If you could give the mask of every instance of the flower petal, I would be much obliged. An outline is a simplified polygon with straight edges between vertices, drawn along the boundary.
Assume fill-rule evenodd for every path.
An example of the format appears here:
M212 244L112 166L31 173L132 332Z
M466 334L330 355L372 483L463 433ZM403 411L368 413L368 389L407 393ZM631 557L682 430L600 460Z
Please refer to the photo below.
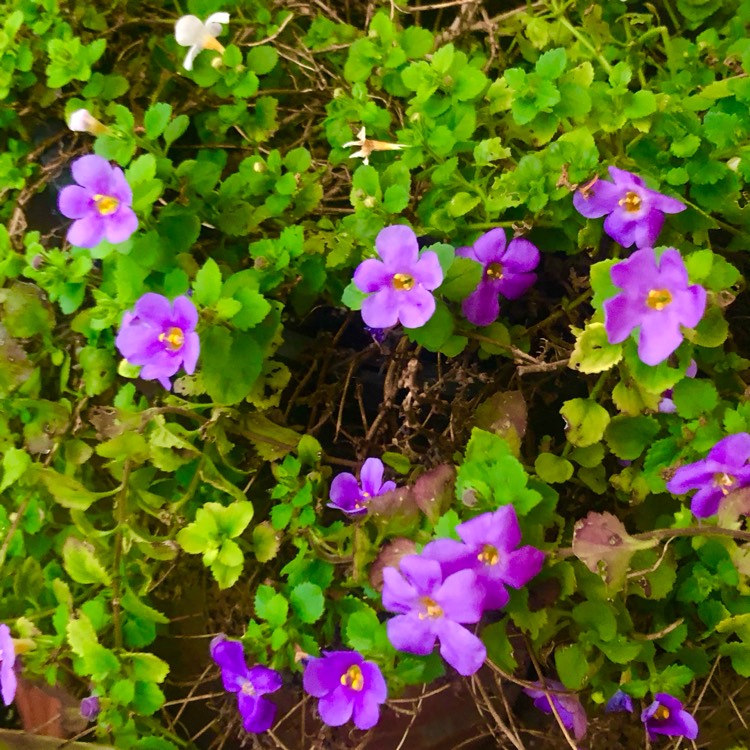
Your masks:
M530 545L526 545L505 555L501 555L501 561L497 564L500 568L499 576L503 582L514 588L519 589L524 586L540 572L545 560L545 553Z
M68 218L77 219L81 218L96 210L90 191L77 185L71 185L62 189L58 197L58 207L61 213Z
M717 442L709 452L707 458L722 464L733 467L742 467L750 457L750 435L746 432L731 435Z
M360 478L362 486L362 490L372 496L380 495L384 471L384 466L382 461L378 458L370 457L363 464L360 473Z
M534 273L509 273L504 274L498 282L498 289L503 296L508 299L517 299L527 292L530 287L536 282L538 276Z
M680 324L688 328L692 328L696 327L704 315L707 302L707 294L705 289L699 285L692 285L686 290L678 295L675 301L679 306L677 309Z
M485 266L493 262L501 262L506 249L506 240L505 229L498 227L490 230L479 237L473 244L473 254L474 258Z
M353 700L343 686L339 685L336 689L329 693L319 699L318 708L320 716L324 723L330 726L340 726L349 721L352 716L353 708Z
M202 46L198 45L192 45L189 49L185 57L183 63L183 67L187 70L192 72L194 61L197 56L202 50Z
M353 703L353 720L358 729L363 730L370 729L378 723L380 716L380 704L384 701L378 701L368 692L364 692Z
M481 640L467 629L455 622L446 618L442 618L436 623L436 628L440 642L440 655L463 676L469 676L477 672L484 662L487 656L486 649Z
M138 220L136 215L129 207L121 205L115 213L109 216L102 217L104 221L105 234L108 241L113 244L118 244L127 240L138 228Z
M388 611L405 614L409 612L417 606L419 595L417 591L396 568L390 566L383 569L383 578L382 603L384 608Z
M431 654L437 637L433 631L433 621L429 619L420 620L416 614L398 615L387 622L386 626L389 640L395 649L409 653L424 655Z
M363 292L368 293L376 292L384 288L389 288L392 284L393 274L387 270L384 263L377 259L372 258L362 261L354 272L353 279L355 286Z
M73 222L68 230L66 238L70 244L76 247L87 248L93 248L103 239L106 229L106 224L102 217L96 213L91 213Z
M436 589L432 597L444 612L444 618L460 623L475 623L480 620L483 612L484 593L476 584L476 573L472 570L461 570L447 577L440 587Z
M276 705L269 700L255 696L247 696L241 693L238 696L238 707L243 719L243 727L247 732L254 733L260 733L268 730L273 723L276 712Z
M711 485L707 485L698 491L693 497L691 501L691 512L698 518L709 518L717 513L723 497L724 497L720 489Z
M667 484L667 489L674 494L684 494L690 490L705 486L713 481L713 477L716 472L721 470L717 464L711 461L705 459L681 467L677 469L672 478Z
M371 328L383 329L393 327L399 320L399 308L398 291L388 286L362 300L361 312L364 323Z
M206 31L204 23L197 17L193 15L186 15L178 19L175 24L175 37L178 44L182 46L189 46L196 45L200 43Z
M247 676L254 688L256 693L260 695L271 693L280 689L283 683L281 675L275 670L263 665L256 665L248 670Z
M625 260L615 264L610 270L612 282L618 287L630 289L635 297L638 292L646 292L652 288L654 280L658 278L658 270L653 249L645 248L633 252L631 256Z
M478 552L485 543L492 545L499 549L506 550L514 549L521 542L521 532L514 506L506 505L493 512L484 513L458 525L456 531L462 540L467 544L473 546Z
M642 316L639 307L629 298L624 294L620 294L603 302L605 319L604 324L609 344L621 343L626 340L634 329L640 325Z
M638 248L653 247L664 223L664 214L657 210L649 209L644 216L638 218L634 224L633 240Z
M417 237L412 229L405 225L391 225L380 231L375 240L376 249L388 269L392 274L413 267L417 262L419 250Z
M108 160L95 154L90 154L75 160L71 165L71 169L74 180L80 185L95 194L109 195L111 183L111 167Z
M605 233L625 248L629 247L635 243L636 231L639 225L639 221L634 221L632 217L624 210L617 205L606 218L603 226Z
M537 268L540 260L540 253L537 247L529 241L523 238L516 238L511 241L502 257L501 262L504 267L515 274L532 271Z
M607 180L600 179L584 192L580 190L573 195L573 205L580 214L587 218L599 218L611 212L617 205L623 194L623 190Z
M183 368L187 374L193 374L195 370L200 351L200 342L198 334L194 332L191 332L186 335L182 349L180 351L183 361Z
M654 366L666 360L682 343L683 337L679 326L670 316L657 313L647 315L642 318L638 346L638 356L647 365Z
M431 251L424 251L412 269L412 274L416 282L428 290L433 290L440 286L443 280L443 272L437 254Z
M407 579L421 595L432 595L435 588L441 585L443 578L439 563L424 558L420 555L408 555L401 558L399 565L400 569Z
M475 290L462 302L462 311L467 320L476 326L487 326L494 322L500 314L499 293L499 282L495 280L481 280Z
M398 303L398 319L405 328L418 328L426 324L435 312L436 304L434 296L426 289L418 285L407 291L396 292Z

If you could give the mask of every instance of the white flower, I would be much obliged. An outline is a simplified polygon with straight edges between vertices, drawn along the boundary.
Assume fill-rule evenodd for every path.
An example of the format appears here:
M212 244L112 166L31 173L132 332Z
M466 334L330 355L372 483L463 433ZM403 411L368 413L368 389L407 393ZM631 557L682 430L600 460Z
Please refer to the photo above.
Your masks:
M373 151L398 150L408 147L404 144L385 142L366 138L366 130L363 126L357 134L357 140L343 144L343 148L358 146L359 150L351 154L349 158L362 158L365 165L369 165L369 157Z
M86 109L80 109L73 112L68 118L67 124L70 130L77 132L86 132L95 135L99 135L108 132L110 129L98 120Z
M198 53L204 49L212 49L223 55L225 49L215 38L222 33L222 25L229 23L229 13L223 12L218 12L209 16L204 23L200 19L193 15L184 16L178 19L175 25L175 36L179 45L190 47L183 64L186 70L192 70L194 60Z

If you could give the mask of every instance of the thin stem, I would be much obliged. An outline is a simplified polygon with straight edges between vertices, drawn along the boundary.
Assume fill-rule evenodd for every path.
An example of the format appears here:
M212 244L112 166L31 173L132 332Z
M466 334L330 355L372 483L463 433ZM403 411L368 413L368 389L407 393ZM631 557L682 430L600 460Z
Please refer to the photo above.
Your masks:
M123 636L121 618L121 568L124 538L123 530L126 526L127 516L127 501L129 476L131 469L131 460L125 460L121 488L116 500L115 511L116 527L113 566L112 599L113 625L115 646L118 650L123 648Z
M603 57L601 53L597 51L593 44L570 23L565 16L561 15L557 17L561 24L582 44L589 49L589 50L605 71L609 75L612 73L612 68L608 61Z

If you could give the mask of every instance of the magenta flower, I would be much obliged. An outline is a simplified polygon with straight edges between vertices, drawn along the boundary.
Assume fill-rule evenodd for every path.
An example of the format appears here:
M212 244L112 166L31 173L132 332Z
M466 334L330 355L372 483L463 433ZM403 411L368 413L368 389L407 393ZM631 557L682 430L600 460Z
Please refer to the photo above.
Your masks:
M330 487L330 501L328 507L336 508L350 515L362 515L367 513L366 505L370 498L377 496L396 489L396 484L392 481L383 482L384 464L379 458L369 458L363 463L360 473L360 483L353 474L345 472L337 475L333 480Z
M655 740L658 735L679 736L694 740L698 734L698 724L692 715L683 709L683 704L676 698L666 693L657 693L651 705L642 712L641 721L645 724L650 740Z
M635 252L627 259L611 267L612 282L624 291L604 302L605 328L610 343L622 343L636 327L640 327L638 355L645 364L656 365L663 361L678 348L683 338L681 327L694 328L702 318L706 305L706 290L698 284L689 286L687 270L679 253L674 247L666 249L657 263L653 248L644 248Z
M542 683L537 682L541 689L524 688L524 692L533 699L536 708L548 714L553 714L550 698L554 705L564 726L569 730L573 732L573 736L578 740L585 736L587 729L587 716L577 695L568 691L560 682L547 679L546 683L549 695L544 691Z
M398 650L423 655L430 654L439 638L441 656L462 675L467 676L475 673L485 661L486 649L480 639L460 624L477 623L482 616L484 596L483 588L477 585L476 574L471 570L463 570L444 578L439 562L416 555L407 555L400 560L400 570L387 566L383 571L384 585L382 595L384 609L399 614L387 622L387 634L392 645Z
M385 228L379 233L375 241L376 249L382 260L372 259L364 260L355 271L353 279L355 286L370 296L363 300L361 310L364 323L371 328L389 328L399 323L408 328L420 328L430 319L437 307L431 291L442 284L443 274L436 253L427 250L420 255L417 237L409 227L402 225L394 225Z
M607 703L604 711L608 713L619 712L633 712L633 704L632 697L623 691L618 689L612 696Z
M450 576L460 570L469 569L476 573L477 584L484 593L484 609L500 609L508 603L507 586L518 589L524 586L539 573L544 561L544 552L530 545L517 548L521 541L521 533L514 506L506 505L493 512L487 512L457 526L456 530L462 541L439 539L429 543L422 552L423 556L439 562L444 575Z
M93 249L104 237L112 244L121 243L128 239L138 227L138 220L132 209L132 192L123 172L119 167L111 165L106 159L97 155L85 155L72 163L72 174L77 184L64 187L58 198L59 211L66 217L75 219L67 234L67 240L74 246Z
M90 722L95 720L100 712L100 702L98 696L92 694L80 700L80 716Z
M239 641L227 639L222 633L210 642L210 653L213 660L220 668L224 688L228 691L237 693L238 708L243 720L243 727L247 732L256 733L263 732L269 729L273 723L276 711L276 705L261 696L277 691L282 685L282 678L278 672L263 665L257 665L251 668L247 668L242 645Z
M709 452L706 458L678 468L667 485L667 489L674 494L683 494L692 489L698 489L691 502L691 510L697 518L707 518L717 513L722 499L732 491L750 485L750 433L737 433L729 436L719 441Z
M14 700L17 687L17 678L15 672L15 650L13 638L11 636L9 627L5 624L0 624L0 691L5 705L9 706Z
M683 211L686 207L682 202L645 187L643 179L629 172L610 166L609 172L615 183L600 179L576 192L573 199L574 207L586 218L598 218L608 214L604 224L604 230L613 239L625 248L635 244L638 248L652 247L662 227L664 220L664 214L671 214Z
M195 330L198 320L198 313L192 301L187 296L179 296L171 303L165 296L154 293L146 293L136 303L133 311L126 311L115 341L116 346L122 355L130 364L143 366L139 377L148 380L158 379L165 389L171 389L170 377L183 367L189 375L195 370L200 348L199 338Z
M505 230L496 227L478 238L472 247L461 247L456 250L456 255L474 260L483 266L483 277L474 291L463 301L462 308L465 317L472 323L478 326L488 326L496 320L500 313L499 294L508 299L516 299L523 295L535 281L537 277L533 272L539 263L540 255L538 249L530 242L521 238L514 239L506 246Z
M387 699L387 686L379 667L373 662L367 661L356 651L327 652L320 658L310 657L305 668L303 679L303 685L306 692L319 699L318 710L324 723L333 726L341 726L353 718L354 725L363 731L376 725L379 719L380 706Z

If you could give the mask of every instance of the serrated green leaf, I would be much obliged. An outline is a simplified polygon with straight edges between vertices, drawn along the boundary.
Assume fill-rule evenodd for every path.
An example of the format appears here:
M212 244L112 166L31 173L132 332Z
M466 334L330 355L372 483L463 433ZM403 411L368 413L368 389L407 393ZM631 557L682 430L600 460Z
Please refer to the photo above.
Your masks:
M316 622L323 614L325 602L323 593L319 586L309 582L303 582L294 587L290 593L289 600L293 611L297 618L303 622L309 624Z
M93 546L72 536L65 541L62 552L64 568L73 580L82 584L92 584L111 585L111 578L107 570L99 561Z
M609 343L607 333L603 323L589 323L583 331L577 338L568 367L587 374L599 373L609 369L621 361L623 354L622 345Z
M566 401L560 411L561 415L566 421L566 433L568 441L572 444L579 447L585 447L600 441L610 420L610 416L606 409L594 401L589 399L576 398Z

